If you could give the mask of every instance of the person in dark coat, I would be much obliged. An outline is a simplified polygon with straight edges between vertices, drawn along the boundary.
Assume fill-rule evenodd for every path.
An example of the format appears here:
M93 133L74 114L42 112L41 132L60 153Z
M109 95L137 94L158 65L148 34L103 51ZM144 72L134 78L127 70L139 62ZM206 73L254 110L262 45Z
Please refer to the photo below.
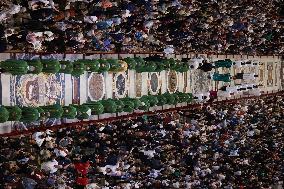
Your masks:
M197 68L205 72L213 71L211 70L216 67L213 66L213 64L205 62L206 63L204 63L200 66Z

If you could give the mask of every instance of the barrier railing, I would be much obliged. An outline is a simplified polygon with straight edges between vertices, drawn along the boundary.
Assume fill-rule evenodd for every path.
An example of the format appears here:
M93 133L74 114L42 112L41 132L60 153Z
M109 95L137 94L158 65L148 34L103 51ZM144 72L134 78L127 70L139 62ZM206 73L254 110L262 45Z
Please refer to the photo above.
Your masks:
M75 127L80 128L87 125L94 126L95 126L100 123L106 123L129 119L134 119L143 115L154 115L158 113L163 113L180 111L188 109L193 109L201 106L213 104L226 103L231 103L236 102L242 100L251 99L255 99L269 96L280 95L284 95L284 91L277 91L279 92L262 94L261 96L250 96L232 99L228 100L216 101L199 104L190 104L186 106L167 109L158 110L139 113L134 113L122 116L119 116L102 119L86 121L77 122L73 123L66 123L58 125L48 127L40 126L39 127L23 131L19 131L15 130L10 133L0 134L0 137L13 137L21 135L30 135L35 132L41 131L45 131L46 129L53 130L57 130L63 128L70 128Z

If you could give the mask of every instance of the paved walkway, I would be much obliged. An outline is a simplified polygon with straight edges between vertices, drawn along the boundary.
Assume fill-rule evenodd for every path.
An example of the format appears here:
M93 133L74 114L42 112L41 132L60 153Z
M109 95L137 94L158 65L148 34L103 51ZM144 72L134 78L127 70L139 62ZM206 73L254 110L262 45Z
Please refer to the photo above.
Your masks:
M87 72L78 78L75 78L68 74L45 75L43 74L38 75L12 76L9 74L1 74L0 77L1 82L0 87L0 100L1 104L6 106L13 105L33 106L59 103L63 105L68 105L74 103L86 103L90 97L89 90L90 86L88 81L91 76ZM276 91L281 88L281 81L283 85L284 78L283 74L284 66L278 58L268 57L247 57L247 58L260 60L261 64L258 70L259 79L255 82L263 84L262 89L264 92L271 91ZM176 89L182 92L201 93L220 88L224 83L220 82L216 83L208 80L207 77L208 73L201 72L200 70L196 70L185 73L177 73L176 77L178 82L177 83ZM149 93L149 86L151 74L147 73L137 74L133 71L129 71L123 76L126 80L126 86L127 92L123 95L128 95L132 97L146 95ZM115 98L117 94L115 81L119 74L104 73L104 86L105 98ZM169 90L168 72L157 73L159 78L159 89L162 94ZM61 60L68 60L72 61L84 58L83 55L77 54L76 55L69 54L65 55L50 55L42 56L43 59L54 58ZM0 133L12 131L11 125L14 123L8 123L0 124ZM232 75L239 71L233 67L230 69L222 69L214 70L220 73L231 73ZM39 57L22 54L15 55L15 57L22 59L27 58L31 59ZM0 56L0 61L8 59L12 57L11 55L2 53ZM215 60L225 59L225 56L211 56L210 59ZM117 55L108 54L103 56L103 58L117 58ZM85 56L86 59L92 59L99 58L99 55ZM239 56L228 56L233 60L242 58ZM105 118L113 115L107 114L100 117ZM251 72L254 70L244 69L244 72ZM175 57L179 59L186 56L184 55ZM123 58L128 56L133 57L133 55L122 55ZM230 84L235 86L235 81ZM97 117L92 118L97 120Z

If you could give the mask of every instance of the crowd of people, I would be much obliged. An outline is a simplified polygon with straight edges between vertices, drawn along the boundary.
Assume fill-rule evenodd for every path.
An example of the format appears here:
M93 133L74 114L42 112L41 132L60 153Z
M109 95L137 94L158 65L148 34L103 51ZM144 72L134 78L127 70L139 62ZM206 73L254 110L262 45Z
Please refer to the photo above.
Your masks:
M263 54L283 54L283 1L277 0L224 0L220 1L174 0L161 1L155 0L54 0L1 0L0 5L0 52L8 50L55 52L84 52L103 51L126 52L149 52L182 53L197 52L202 53Z
M245 99L233 102L209 104L191 110L146 116L131 120L117 121L112 123L96 125L87 125L82 128L66 128L55 131L47 130L43 132L37 132L30 136L13 137L0 139L0 188L10 189L15 188L35 189L56 188L60 189L77 188L98 189L173 188L215 189L220 188L229 189L242 188L269 189L283 181L284 162L284 142L283 137L284 115L284 99L283 94L253 99Z

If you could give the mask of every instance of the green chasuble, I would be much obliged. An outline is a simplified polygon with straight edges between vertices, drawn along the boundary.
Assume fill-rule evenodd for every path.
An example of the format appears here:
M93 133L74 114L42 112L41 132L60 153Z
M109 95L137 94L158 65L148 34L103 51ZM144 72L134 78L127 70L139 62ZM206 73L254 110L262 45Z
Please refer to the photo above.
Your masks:
M78 77L83 74L84 74L85 69L85 65L81 62L77 62L79 61L73 63L73 70L72 75L76 77Z
M40 116L43 111L41 108L31 107L21 107L22 113L22 115L20 121L23 122L29 122L27 123L37 121L40 119Z
M118 99L113 99L114 103L115 101L116 106L116 110L117 114L118 112L122 112L124 108L124 104L123 101L122 101Z
M116 104L115 100L111 99L106 99L108 100L102 100L101 102L104 107L104 113L116 113L117 111L117 102Z
M104 105L103 107L102 103L98 102L92 102L84 104L84 105L88 106L91 110L91 114L94 115L99 115L103 113L104 111Z
M107 59L107 61L110 65L110 67L109 71L115 72L119 69L120 69L121 66L120 65L117 59Z
M214 73L213 76L213 80L218 81L229 82L231 81L230 77L231 79L231 75L228 73L229 74L224 74Z
M17 106L7 106L6 109L7 109L9 113L9 117L8 121L19 121L21 118L22 114L22 110Z
M140 100L142 104L139 108L141 110L147 111L150 107L151 106L149 100L149 99L144 96L140 98Z
M85 59L87 60L77 60L73 63L77 63L77 61L80 65L82 63L84 66L84 71L93 72L98 72L100 67L100 64L98 60L91 60Z
M58 119L62 117L63 111L63 109L61 105L55 104L56 105L42 106L41 107L44 111L46 117L49 118L54 118Z
M166 99L166 104L169 105L173 105L177 103L176 100L175 96L172 94L168 93L164 93L163 95Z
M74 106L70 105L68 106L63 106L63 112L62 116L63 118L72 119L76 118L77 112L77 110Z
M134 110L134 106L135 106L133 101L132 100L128 100L127 98L123 99L122 98L123 105L124 103L123 112L132 112Z
M60 64L58 60L41 60L43 67L42 72L48 73L52 73L54 74L59 72L60 68Z
M7 109L3 106L1 106L0 109L0 123L4 123L4 122L8 121L9 115L9 113Z
M1 61L0 66L2 70L2 72L8 72L12 74L13 75L23 75L28 73L28 65L26 61L20 60L7 60L2 62Z
M100 73L109 71L110 67L110 66L109 62L105 61L107 60L101 59L99 60L98 60L100 64L100 67L98 72Z
M89 117L91 114L91 109L86 105L73 105L77 110L77 119L81 120L85 119L89 119Z
M69 61L62 61L58 62L60 63L60 68L59 73L71 74L73 70L73 63Z
M230 59L227 59L223 60L219 60L215 62L215 67L218 68L223 67L227 68L231 68L233 63Z
M27 60L28 68L28 73L34 74L38 74L42 72L43 66L40 60Z
M128 57L123 60L128 64L128 68L131 70L135 70L137 63L134 58L133 58Z

